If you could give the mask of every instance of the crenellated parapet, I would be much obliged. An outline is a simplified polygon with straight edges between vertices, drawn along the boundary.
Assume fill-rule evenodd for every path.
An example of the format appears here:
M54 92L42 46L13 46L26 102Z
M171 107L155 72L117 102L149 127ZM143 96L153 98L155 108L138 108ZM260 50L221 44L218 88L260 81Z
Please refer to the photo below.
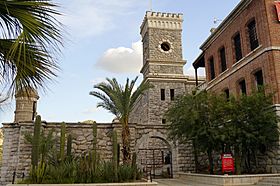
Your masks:
M140 28L141 28L141 35L143 36L144 32L145 34L148 28L152 28L167 29L172 29L174 30L179 29L177 30L182 30L183 14L179 13L169 13L155 12L147 11L142 24Z

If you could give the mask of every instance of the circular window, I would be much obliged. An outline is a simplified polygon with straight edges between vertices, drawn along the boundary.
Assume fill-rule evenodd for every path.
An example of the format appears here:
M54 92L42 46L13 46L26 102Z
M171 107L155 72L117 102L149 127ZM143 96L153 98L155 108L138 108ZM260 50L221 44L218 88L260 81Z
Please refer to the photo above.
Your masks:
M163 42L161 45L161 49L164 51L169 51L171 47L169 43L167 42Z

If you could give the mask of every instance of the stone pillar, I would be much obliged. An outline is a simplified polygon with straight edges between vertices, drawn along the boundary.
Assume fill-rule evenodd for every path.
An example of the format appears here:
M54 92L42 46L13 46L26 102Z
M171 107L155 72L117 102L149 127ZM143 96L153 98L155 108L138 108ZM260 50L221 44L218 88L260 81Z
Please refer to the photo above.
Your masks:
M3 132L4 136L3 147L3 154L1 172L1 185L5 185L7 183L11 183L12 181L13 176L13 172L15 172L17 168L18 154L18 149L19 137L20 129L19 125L15 124L3 124Z
M14 122L30 121L34 121L36 114L37 101L39 98L37 91L31 88L26 88L23 92L23 90L18 91L18 92L15 97L16 99L16 106Z
M277 142L277 146L272 151L268 152L268 159L266 161L266 171L272 173L280 173L280 159L279 161L280 153L280 138L279 136L279 141ZM274 107L274 109L279 118L280 116L280 104L275 104ZM280 122L278 122L278 126L280 129Z

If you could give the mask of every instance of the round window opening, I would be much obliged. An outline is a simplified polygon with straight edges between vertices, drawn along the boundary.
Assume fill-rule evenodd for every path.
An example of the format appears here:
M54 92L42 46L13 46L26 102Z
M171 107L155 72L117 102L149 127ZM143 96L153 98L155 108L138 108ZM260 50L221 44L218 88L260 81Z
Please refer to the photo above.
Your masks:
M170 44L167 42L163 42L161 45L161 49L164 51L169 51L170 49Z

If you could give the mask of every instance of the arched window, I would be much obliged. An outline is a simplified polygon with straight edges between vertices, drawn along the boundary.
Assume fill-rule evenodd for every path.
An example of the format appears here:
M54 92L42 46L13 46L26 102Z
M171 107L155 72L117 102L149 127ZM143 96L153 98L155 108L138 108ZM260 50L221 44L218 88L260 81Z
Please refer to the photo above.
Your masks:
M246 95L247 94L246 87L246 83L245 79L241 79L243 80L240 80L238 84L239 86L240 94Z
M215 77L215 70L214 59L212 56L209 60L209 64L210 76L210 80L213 80Z
M241 39L239 31L233 38L234 51L235 57L235 62L238 62L241 58L242 60L243 54L242 56L242 52Z
M254 73L255 84L257 88L259 88L264 85L263 75L262 70L259 70Z
M256 22L257 21L253 20L247 25L249 39L250 47L251 51L258 47L259 45L258 37L257 35Z
M229 89L227 88L223 90L224 93L227 99L229 99L230 94L229 93Z
M220 58L221 72L224 72L227 68L226 56L226 52L225 47L223 47L219 50Z

